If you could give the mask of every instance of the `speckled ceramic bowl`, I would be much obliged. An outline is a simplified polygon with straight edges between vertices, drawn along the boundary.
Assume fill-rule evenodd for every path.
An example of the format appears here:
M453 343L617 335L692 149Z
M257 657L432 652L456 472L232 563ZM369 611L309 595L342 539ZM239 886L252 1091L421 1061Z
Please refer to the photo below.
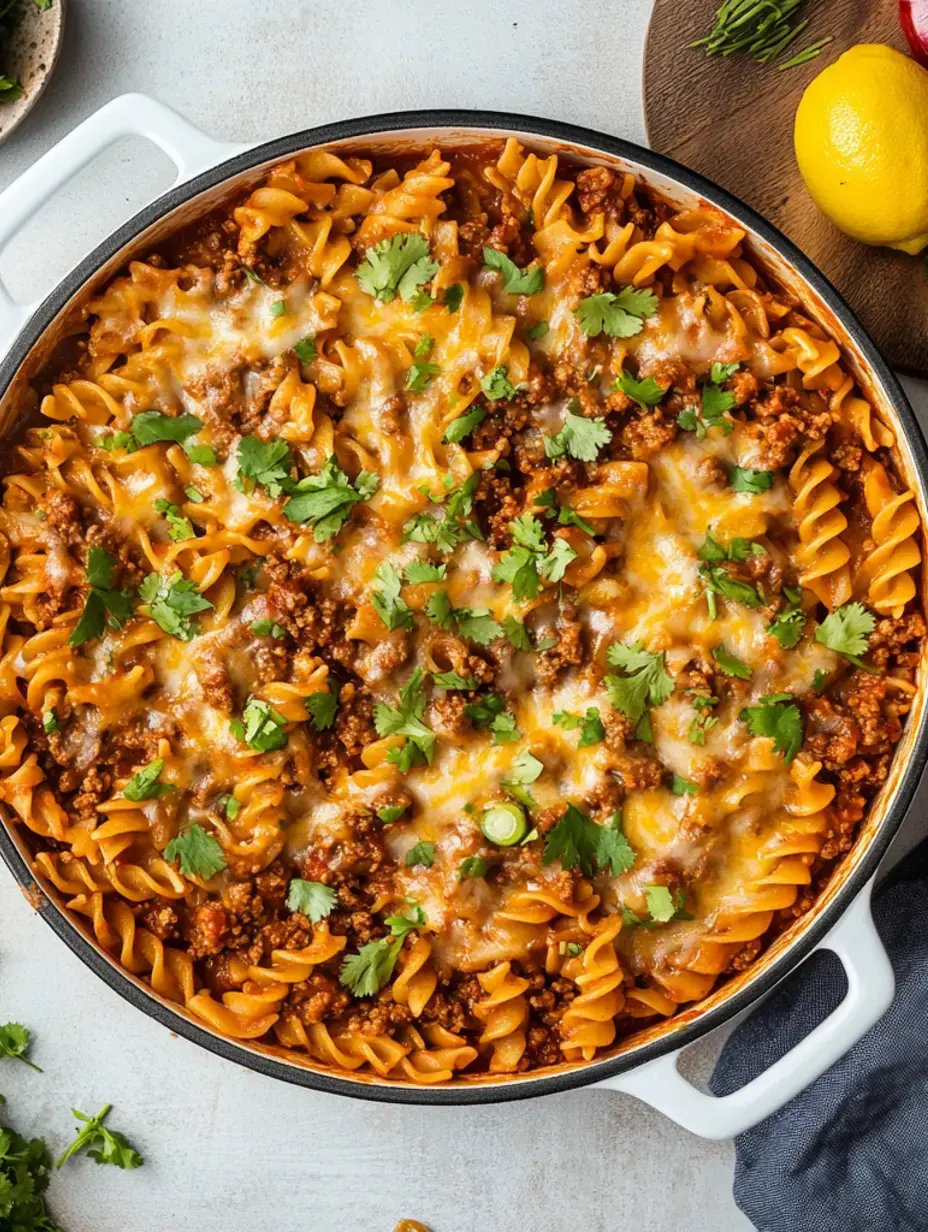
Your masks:
M26 117L40 97L58 62L63 38L65 20L66 0L53 0L48 10L40 10L32 0L24 0L22 22L14 34L8 54L4 54L3 73L18 79L24 90L23 96L12 102L0 105L0 142L6 139Z

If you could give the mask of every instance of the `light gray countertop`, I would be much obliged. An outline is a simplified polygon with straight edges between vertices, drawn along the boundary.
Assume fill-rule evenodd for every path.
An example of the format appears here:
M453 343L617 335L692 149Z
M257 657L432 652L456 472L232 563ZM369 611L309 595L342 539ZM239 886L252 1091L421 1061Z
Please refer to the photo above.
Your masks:
M0 1062L0 1085L18 1129L46 1135L57 1152L72 1138L71 1104L91 1113L111 1101L113 1126L123 1129L146 1157L145 1167L129 1174L77 1160L51 1182L53 1212L69 1232L390 1232L399 1217L417 1217L438 1232L611 1232L624 1226L656 1232L734 1232L751 1227L731 1201L732 1147L698 1140L634 1100L617 1094L580 1091L539 1101L474 1108L395 1107L340 1099L284 1085L227 1063L172 1035L97 981L33 913L5 870L0 867L0 1021L19 1020L35 1029L41 1076L14 1062ZM412 107L496 108L568 120L644 142L640 89L641 51L651 0L349 0L336 6L316 0L70 0L63 63L30 120L0 148L0 190L85 116L116 94L137 90L152 93L219 138L252 142L341 117ZM142 141L127 141L112 150L44 209L0 257L0 272L14 293L28 298L48 288L79 256L170 181L167 160ZM911 387L922 409L928 410L924 389Z

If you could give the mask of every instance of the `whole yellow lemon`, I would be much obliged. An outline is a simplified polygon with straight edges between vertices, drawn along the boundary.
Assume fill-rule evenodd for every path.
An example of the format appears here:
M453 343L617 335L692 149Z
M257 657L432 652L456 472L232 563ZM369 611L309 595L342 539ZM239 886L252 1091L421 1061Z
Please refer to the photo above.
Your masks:
M915 254L928 244L928 71L911 59L884 44L855 45L821 73L808 85L797 111L794 134L795 149L800 171L817 206L845 233L868 244L885 245Z

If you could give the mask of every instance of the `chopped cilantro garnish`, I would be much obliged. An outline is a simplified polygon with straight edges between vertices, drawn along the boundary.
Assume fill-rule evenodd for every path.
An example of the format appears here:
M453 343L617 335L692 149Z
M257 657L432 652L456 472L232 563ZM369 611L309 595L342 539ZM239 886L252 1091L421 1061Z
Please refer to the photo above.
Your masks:
M315 361L318 355L315 337L312 335L307 335L296 343L293 348L298 358L302 363L309 364Z
M401 589L403 582L402 574L398 567L388 562L383 562L375 572L375 581L380 588L372 591L371 598L372 604L383 622L390 631L400 628L415 628L415 622L412 610L401 596Z
M576 526L587 534L594 535L596 530L591 524L581 517L570 507L558 504L557 495L554 488L549 488L544 490L535 497L535 508L544 510L547 515L557 517L558 524Z
M582 717L572 715L566 712L557 712L552 717L553 723L567 731L581 730L577 748L589 747L602 742L605 737L605 730L599 709L595 707L589 707Z
M408 805L389 805L378 809L376 815L385 824L392 824L398 821L407 810Z
M596 461L600 450L612 441L612 433L601 418L590 419L576 413L568 408L564 423L559 433L552 437L544 437L545 455L550 459L556 459L566 455L577 460L591 462Z
M697 784L678 775L674 774L672 778L670 789L675 796L694 795L699 793L700 789Z
M190 519L183 516L178 505L160 497L155 502L155 509L164 515L169 527L169 536L172 541L180 542L195 538L195 533Z
M455 690L472 691L478 687L478 683L473 676L463 677L455 671L451 670L432 674L433 683L438 687L447 690Z
M485 246L483 250L484 262L484 269L496 271L502 274L504 289L508 292L521 295L530 296L539 292L544 288L545 282L544 269L537 265L522 270L505 254L491 247Z
M434 754L436 739L434 732L423 722L425 703L422 670L416 667L409 681L400 692L397 707L381 702L376 705L374 716L374 724L379 736L401 735L406 738L404 746L390 750L386 759L397 766L405 773L415 764L430 763Z
M645 651L640 640L628 645L613 645L608 649L607 658L610 665L621 668L626 672L626 676L607 675L604 680L612 705L635 725L638 739L650 739L650 726L646 707L661 705L673 692L673 680L666 671L663 653Z
M160 757L155 759L142 769L134 774L126 784L123 790L123 795L130 801L137 802L159 798L175 789L173 784L158 782L164 767L164 760Z
M743 709L738 717L747 724L752 735L772 738L777 752L783 753L786 765L790 765L801 747L803 740L803 723L802 714L791 693L779 693L762 698L759 705Z
M435 859L435 847L433 842L419 841L407 853L405 863L407 867L432 867Z
M547 834L542 859L543 864L548 865L559 859L563 868L569 870L578 867L585 876L592 877L596 868L609 871L617 878L633 866L636 856L620 827L619 814L615 816L611 825L598 825L573 804L568 804L566 811L551 831Z
M793 649L801 639L807 617L802 605L802 591L797 588L785 588L784 593L787 599L787 606L780 610L767 629L768 633L777 639L782 649Z
M240 440L237 451L238 470L243 490L251 493L257 484L264 488L270 498L276 499L294 483L290 474L292 463L289 446L286 441L277 439L265 442L254 436L246 436Z
M712 657L718 664L723 673L731 677L747 680L751 679L753 672L752 668L726 650L723 645L718 645L711 650Z
M657 405L665 395L669 387L668 385L661 385L652 377L646 377L641 380L636 380L623 370L615 381L613 388L623 392L643 409L647 410Z
M365 261L356 270L357 281L364 291L385 303L393 300L398 293L407 303L415 298L419 287L430 281L439 270L438 264L430 259L428 240L418 232L408 232L395 235L376 244L368 250Z
M721 565L703 563L698 571L705 583L706 589L710 596L719 595L750 608L761 607L762 600L756 589L732 575ZM714 615L710 605L710 612Z
M307 916L314 925L330 915L336 905L337 897L335 890L319 882L294 878L289 882L287 902L288 909L292 912L301 912Z
M483 377L480 382L481 389L489 401L509 400L516 394L516 388L509 379L507 365L498 365Z
M463 286L459 283L455 283L446 288L444 292L442 302L451 314L457 313L463 300L464 292Z
M748 469L736 466L728 468L729 479L732 490L736 492L757 495L766 492L772 487L774 476L773 471Z
M658 310L658 299L652 292L625 287L619 293L605 292L585 297L574 310L582 332L591 337L604 333L611 337L628 338L641 332L644 319L653 316Z
M133 597L130 591L112 589L118 562L104 549L94 545L89 548L87 560L86 573L90 588L82 613L68 640L70 646L75 647L101 636L107 624L114 629L122 628L132 614Z
M525 334L532 339L539 339L545 337L549 331L550 327L550 323L546 320L542 320L527 329Z
M183 641L191 641L196 634L196 627L192 619L194 614L213 608L213 604L201 595L197 584L184 578L178 569L168 577L154 573L148 574L139 587L139 598L149 605L150 616L164 632Z
M392 974L404 940L408 933L426 924L425 914L420 906L414 904L405 914L390 916L385 920L391 931L391 936L370 942L361 947L358 953L347 957L343 964L339 979L341 984L358 997L372 997L388 982Z
M407 371L405 387L409 392L422 393L426 391L431 381L440 371L439 366L429 362L416 360Z
M191 414L183 414L176 416L171 416L155 411L146 411L135 415L130 426L131 434L138 446L142 447L161 442L182 442L199 431L203 426L203 422L197 417Z
M314 540L318 543L329 541L342 529L356 503L372 499L379 486L379 477L375 474L362 470L353 483L341 469L335 457L331 455L320 473L301 479L289 489L292 494L283 507L284 516L292 522L312 525Z
M533 650L531 639L524 624L512 616L508 616L503 619L502 625L504 634L516 650L527 652Z
M72 1114L80 1124L76 1131L76 1138L56 1162L56 1168L61 1168L68 1159L77 1153L84 1152L98 1164L114 1165L122 1169L135 1169L143 1164L143 1158L131 1145L122 1132L110 1130L102 1123L111 1110L111 1105L107 1104L93 1117L72 1108Z
M870 638L876 626L875 616L859 602L851 602L835 610L815 629L814 640L843 656L856 666L868 671L874 670L862 662L860 657L868 651Z
M473 431L486 417L486 412L483 408L478 407L464 415L460 416L449 425L444 434L443 439L446 443L459 443Z
M164 849L164 857L168 862L179 861L180 872L185 876L194 876L206 880L226 868L226 861L221 847L218 841L197 824L192 824L171 840Z
M463 858L459 866L459 880L464 880L472 878L480 878L484 877L489 867L488 861L483 857L478 855Z
M288 736L285 730L287 719L271 707L270 703L252 696L247 699L241 719L234 718L231 722L230 726L234 736L256 751L267 752L283 748L288 744Z
M447 568L446 564L436 565L430 562L416 560L408 563L405 568L405 577L407 582L411 584L428 583L444 580L446 576Z
M336 716L338 700L336 694L328 690L321 690L307 696L304 700L304 706L316 731L329 730L332 726Z

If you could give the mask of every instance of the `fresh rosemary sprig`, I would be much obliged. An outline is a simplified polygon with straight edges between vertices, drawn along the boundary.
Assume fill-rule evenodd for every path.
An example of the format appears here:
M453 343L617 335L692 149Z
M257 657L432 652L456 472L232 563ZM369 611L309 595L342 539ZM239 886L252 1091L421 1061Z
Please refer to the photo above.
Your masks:
M796 20L797 12L804 0L724 0L716 12L714 27L707 35L689 44L690 47L704 47L707 56L742 54L760 63L769 63L777 58L809 24L809 19ZM803 64L814 58L832 38L826 37L805 48L779 66L781 70Z

